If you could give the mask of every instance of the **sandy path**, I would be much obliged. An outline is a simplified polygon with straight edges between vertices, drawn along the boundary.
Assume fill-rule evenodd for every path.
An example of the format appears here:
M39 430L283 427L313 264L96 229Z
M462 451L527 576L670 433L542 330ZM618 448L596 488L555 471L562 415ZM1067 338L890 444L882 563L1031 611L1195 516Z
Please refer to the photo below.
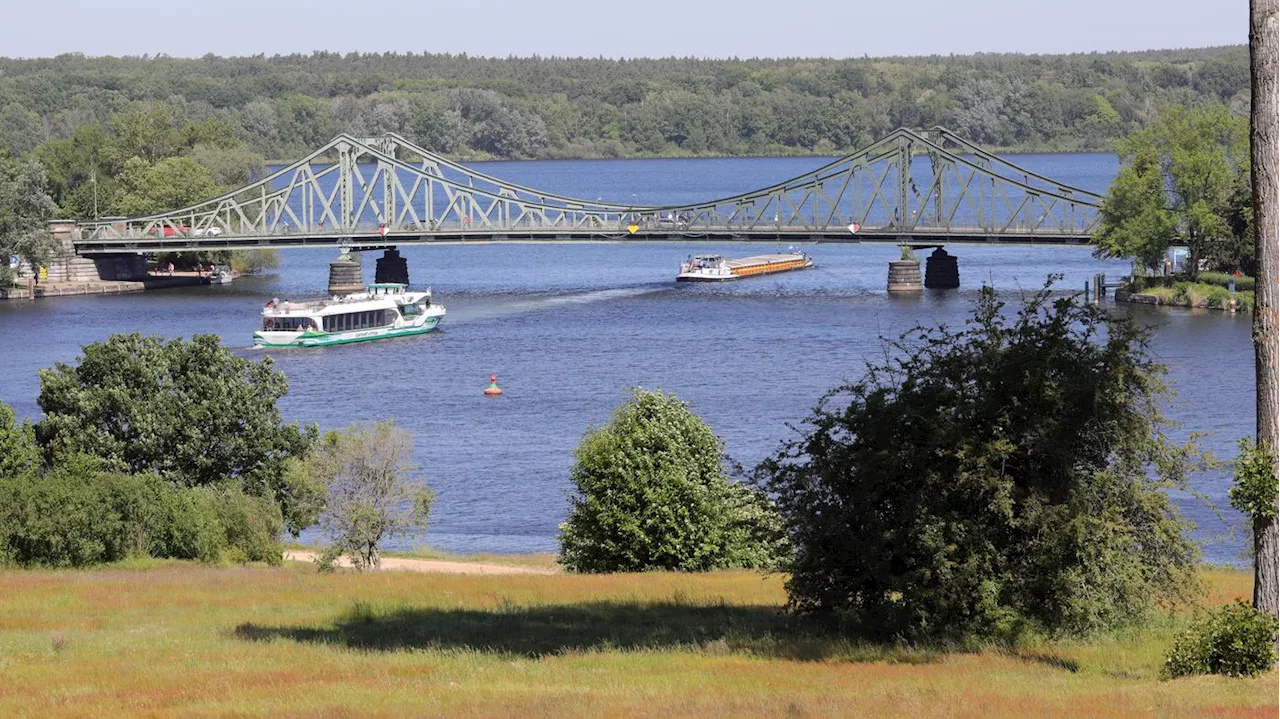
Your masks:
M415 559L388 557L382 557L381 570L413 571L417 572L484 575L546 575L558 573L554 570L547 568L437 560ZM318 555L314 552L298 550L286 550L283 558L290 561L313 562ZM338 560L338 566L350 566L350 562L345 556Z

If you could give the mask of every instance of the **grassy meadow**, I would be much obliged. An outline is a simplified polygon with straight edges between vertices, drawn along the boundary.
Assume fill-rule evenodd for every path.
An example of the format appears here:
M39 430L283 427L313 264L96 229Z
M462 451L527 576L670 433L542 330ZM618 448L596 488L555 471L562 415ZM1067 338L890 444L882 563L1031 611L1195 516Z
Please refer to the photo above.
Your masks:
M1049 716L1276 717L1277 673L1243 681L1211 676L1160 682L1161 657L1184 618L1165 619L1143 632L1086 642L1034 642L1022 648L956 652L870 647L818 637L779 612L785 600L781 577L750 573L472 576L401 572L320 574L309 564L289 563L282 567L211 567L179 562L144 562L92 570L0 572L0 716L179 715L393 716L455 714L475 716ZM1208 602L1220 602L1249 593L1251 576L1237 571L1205 570Z

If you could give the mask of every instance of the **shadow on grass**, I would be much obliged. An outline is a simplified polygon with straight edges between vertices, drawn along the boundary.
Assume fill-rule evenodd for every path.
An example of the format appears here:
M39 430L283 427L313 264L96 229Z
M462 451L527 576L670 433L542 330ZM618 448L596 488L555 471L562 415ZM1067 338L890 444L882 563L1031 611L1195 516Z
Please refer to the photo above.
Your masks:
M1060 669L1072 673L1079 673L1080 665L1078 661L1039 651L1027 651L1014 651L1010 655L1026 663L1043 665L1051 668Z
M773 606L696 605L681 602L647 603L606 602L563 605L516 606L504 603L493 609L436 609L412 607L381 608L358 601L353 611L326 627L267 626L249 623L236 627L235 636L252 641L288 640L345 646L362 650L391 651L418 649L455 649L540 657L573 651L602 650L627 651L685 649L806 661L831 659L915 663L935 662L940 653L932 650L854 642L825 631L813 623L785 615Z

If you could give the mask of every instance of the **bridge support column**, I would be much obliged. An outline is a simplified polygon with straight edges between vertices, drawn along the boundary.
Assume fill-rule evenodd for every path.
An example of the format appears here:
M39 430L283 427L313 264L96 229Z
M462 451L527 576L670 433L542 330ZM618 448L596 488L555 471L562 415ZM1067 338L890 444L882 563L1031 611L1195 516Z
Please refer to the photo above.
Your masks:
M377 260L375 270L375 283L390 283L409 284L409 278L406 259L402 257L396 248L391 248L384 251L384 255Z
M918 259L913 258L907 259L905 258L889 262L888 283L887 288L889 292L918 292L923 290L921 279L920 264Z
M348 252L344 251L339 258L330 264L328 290L330 295L344 295L359 292L364 289L363 284L362 267L358 257Z
M88 282L126 280L130 281L146 279L147 274L147 263L144 256L137 254L119 254L94 257L83 257L76 255L73 240L78 228L73 220L51 220L47 226L57 246L45 269L50 282ZM27 268L19 273L39 271L37 269Z
M950 289L959 287L958 259L939 247L935 249L927 259L924 280L924 287L934 289Z

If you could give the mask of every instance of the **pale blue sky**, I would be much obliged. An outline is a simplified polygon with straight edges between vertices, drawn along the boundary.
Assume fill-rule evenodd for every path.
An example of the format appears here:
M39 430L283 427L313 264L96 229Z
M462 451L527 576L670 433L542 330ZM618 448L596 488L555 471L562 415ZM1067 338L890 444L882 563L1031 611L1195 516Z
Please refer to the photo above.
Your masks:
M632 57L679 56L719 57L788 56L846 57L991 52L1057 53L1210 46L1247 43L1248 0L963 0L762 2L713 0L640 0L633 2L574 0L513 1L509 0L370 0L338 3L321 0L226 0L219 2L169 0L0 0L0 56L45 57L67 52L101 55L168 54L174 56L280 54L317 50L447 52L493 56L532 55Z

